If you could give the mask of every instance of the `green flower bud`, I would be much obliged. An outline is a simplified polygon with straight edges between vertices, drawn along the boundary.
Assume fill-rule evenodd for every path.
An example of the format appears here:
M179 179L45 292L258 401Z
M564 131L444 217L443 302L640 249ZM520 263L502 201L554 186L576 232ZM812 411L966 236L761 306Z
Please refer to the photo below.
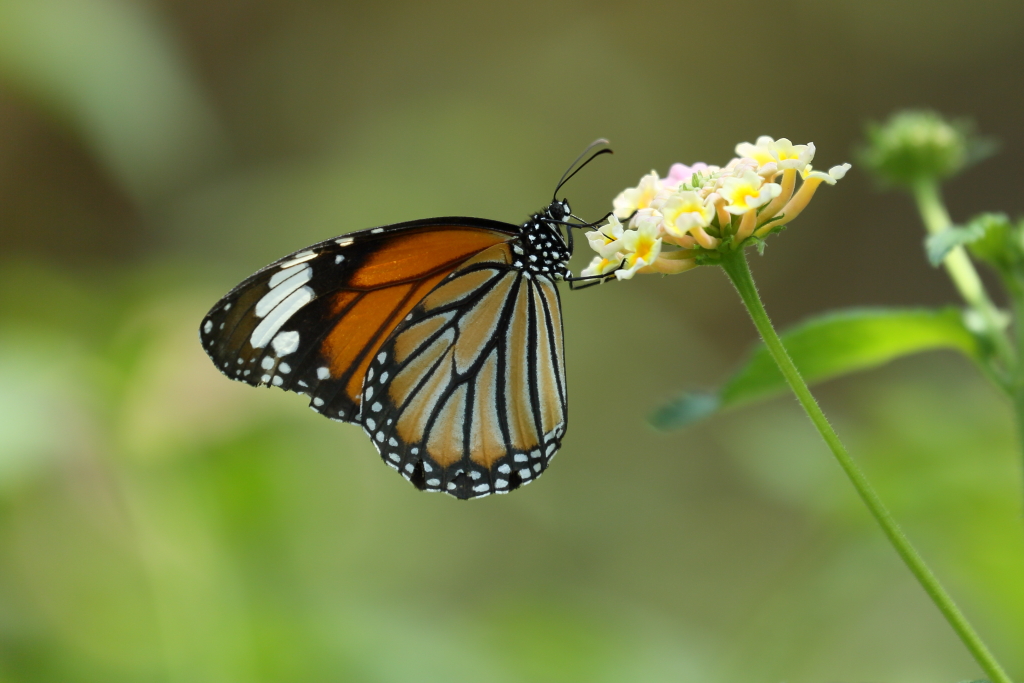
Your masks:
M966 166L991 154L995 146L992 141L974 135L972 123L966 120L948 121L935 112L909 110L893 114L885 124L869 123L866 130L868 143L860 152L861 159L884 183L910 187L923 182L934 182L954 175Z

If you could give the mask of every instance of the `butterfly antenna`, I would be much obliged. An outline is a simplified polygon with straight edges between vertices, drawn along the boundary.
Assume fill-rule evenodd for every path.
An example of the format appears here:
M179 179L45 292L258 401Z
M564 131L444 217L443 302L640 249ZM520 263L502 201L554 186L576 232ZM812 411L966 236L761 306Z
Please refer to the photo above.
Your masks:
M610 144L607 139L601 138L591 143L574 161L567 169L559 181L553 194L552 200L556 200L559 189L578 172L595 158L603 154L610 154L614 152L609 148L600 150L592 155L580 165L580 160L584 158L593 149L598 146Z

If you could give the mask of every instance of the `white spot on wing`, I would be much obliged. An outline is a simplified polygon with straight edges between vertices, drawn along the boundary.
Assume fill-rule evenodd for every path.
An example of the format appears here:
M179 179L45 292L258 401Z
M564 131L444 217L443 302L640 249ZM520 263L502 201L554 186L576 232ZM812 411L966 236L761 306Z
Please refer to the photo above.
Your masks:
M254 309L255 315L260 318L264 317L290 295L311 279L313 270L307 266L302 266L298 272L274 285L257 303Z
M345 247L350 245L354 243L354 238L350 237L341 238L335 241L339 247Z
M305 251L297 254L291 259L279 265L279 267L283 269L299 264L312 259L316 257L316 253L312 251Z
M344 261L345 256L338 254L340 255L336 255L335 262L336 265L339 264Z
M284 331L277 334L272 341L272 346L275 352L279 357L287 355L296 351L299 345L300 337L299 332L294 331Z
M271 369L274 365L275 360L271 357L267 356L262 359L261 363L261 367L266 370Z
M371 234L379 234L383 232L385 230L382 228L377 228L370 230Z
M253 332L249 342L253 348L262 348L273 338L280 329L292 316L313 299L314 293L312 289L307 286L295 291L274 308L260 323Z
M268 282L268 287L273 288L277 286L277 285L290 278L301 271L311 270L310 266L306 265L296 265L285 269L284 269L274 274Z
M317 369L317 375L318 379L323 380L327 380L330 376L330 371L326 366L322 366Z
M324 403L323 399L317 397L313 399L313 405L317 407L324 405Z
M204 326L204 333L208 334L212 331L213 325L213 324L211 320L207 320Z

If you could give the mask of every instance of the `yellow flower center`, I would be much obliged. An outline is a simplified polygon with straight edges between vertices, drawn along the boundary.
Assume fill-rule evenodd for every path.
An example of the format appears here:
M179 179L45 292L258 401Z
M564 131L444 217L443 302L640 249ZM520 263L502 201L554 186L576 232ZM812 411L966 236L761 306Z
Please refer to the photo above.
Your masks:
M733 204L740 207L747 207L751 206L749 199L754 198L756 199L759 195L759 190L752 185L739 185L735 190Z
M643 259L647 263L651 263L651 255L655 243L655 239L648 239L641 235L637 242L636 248L635 252L638 258Z

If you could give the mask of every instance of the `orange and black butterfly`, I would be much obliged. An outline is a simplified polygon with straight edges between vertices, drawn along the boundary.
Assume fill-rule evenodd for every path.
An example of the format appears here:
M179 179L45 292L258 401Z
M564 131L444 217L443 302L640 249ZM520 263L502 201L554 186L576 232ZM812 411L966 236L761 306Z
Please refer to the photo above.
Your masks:
M311 246L273 262L238 285L212 308L201 323L200 341L218 369L230 378L256 386L275 386L311 397L311 408L332 419L361 425L385 461L421 490L442 491L463 499L508 492L539 477L560 447L567 425L567 396L558 279L576 283L566 264L572 252L572 227L591 227L595 224L573 223L568 202L556 199L520 226L485 219L458 217L424 219L350 233ZM567 171L554 193L574 174Z

